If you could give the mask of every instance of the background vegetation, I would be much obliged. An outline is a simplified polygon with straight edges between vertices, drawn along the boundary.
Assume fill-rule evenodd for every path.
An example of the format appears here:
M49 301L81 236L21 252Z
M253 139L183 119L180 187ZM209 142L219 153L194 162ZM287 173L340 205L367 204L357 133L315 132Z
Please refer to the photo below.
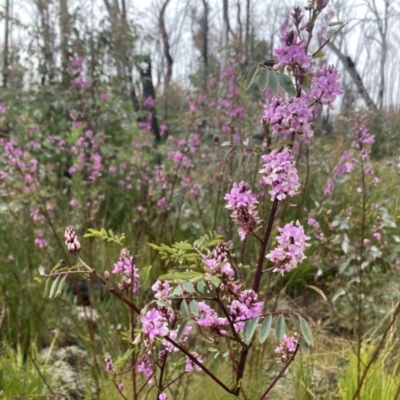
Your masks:
M3 306L0 319L0 398L9 399L32 395L111 399L119 395L105 371L104 354L109 353L117 359L130 345L121 339L131 323L123 305L117 303L94 282L68 281L68 289L51 301L43 296L45 281L38 271L39 264L48 271L62 259L65 265L74 265L73 257L66 252L63 236L66 225L74 225L81 239L88 229L112 229L116 234L126 233L125 243L135 255L142 282L140 296L144 302L152 299L150 287L160 274L171 269L149 245L187 240L191 243L206 232L218 231L225 239L234 238L235 257L251 272L255 263L256 246L250 239L241 242L222 199L234 182L247 181L258 196L260 216L266 218L271 202L259 182L259 161L248 150L262 144L263 130L260 121L266 96L255 87L245 91L246 76L252 66L272 58L279 36L279 28L289 10L290 2L269 2L263 9L258 1L155 1L147 8L120 0L82 2L41 0L16 4L3 0L0 16L3 28L1 57L2 83L0 94L0 296ZM345 94L334 110L320 110L314 120L315 135L310 144L298 150L302 184L301 193L283 207L277 224L298 218L314 241L304 264L284 277L265 278L261 294L268 310L308 310L316 342L310 355L301 354L272 392L270 399L387 399L400 399L398 351L400 281L399 186L399 135L400 124L397 56L393 52L399 39L393 31L400 4L394 0L365 0L350 7L346 2L332 1L317 30L316 45L327 37L327 23L339 20L350 23L324 51L342 72ZM364 113L370 133L375 135L371 165L380 181L374 183L359 164L342 177L333 172L352 142L351 131ZM247 399L255 398L251 388L271 380L280 364L272 354L277 341L272 336L266 349L253 349L248 375ZM110 271L118 258L120 247L94 238L81 240L83 257L100 272ZM195 372L168 393L172 399L221 399L224 394ZM310 284L324 291L326 302L317 293L304 288ZM332 195L325 194L328 178L336 182ZM229 381L231 370L219 372ZM357 57L351 52L354 47L362 48ZM218 370L218 357L210 368ZM130 397L128 377L124 388ZM359 395L358 384L365 371ZM228 141L234 150L222 145Z

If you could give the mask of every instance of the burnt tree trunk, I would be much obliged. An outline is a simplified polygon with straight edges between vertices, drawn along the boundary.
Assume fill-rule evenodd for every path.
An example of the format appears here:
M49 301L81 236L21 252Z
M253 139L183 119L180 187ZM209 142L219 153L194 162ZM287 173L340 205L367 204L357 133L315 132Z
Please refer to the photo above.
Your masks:
M336 47L334 43L328 42L328 47L332 50L342 63L345 69L349 74L357 88L360 95L366 103L367 107L375 111L377 110L377 106L372 99L369 94L365 87L361 77L357 71L354 63L350 57L342 53L340 49Z

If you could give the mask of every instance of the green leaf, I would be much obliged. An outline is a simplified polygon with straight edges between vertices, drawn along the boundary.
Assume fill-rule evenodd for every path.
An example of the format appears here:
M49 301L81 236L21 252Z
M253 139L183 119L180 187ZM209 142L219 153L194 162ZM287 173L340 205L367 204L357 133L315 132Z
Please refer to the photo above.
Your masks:
M278 318L275 329L275 334L278 341L281 342L283 339L284 334L286 329L286 325L285 320L283 315L281 314Z
M269 80L268 85L270 89L273 94L277 95L279 91L279 81L278 74L273 70L271 70L269 74Z
M221 284L221 280L216 276L214 275L210 277L208 277L208 279L212 284L213 286L217 288Z
M259 77L258 85L261 92L264 92L266 89L268 85L269 79L269 74L270 76L269 70L268 68L264 68L261 73Z
M289 316L296 329L299 332L297 333L301 333L301 330L299 322L297 318L293 314L289 314Z
M182 333L183 335L184 330L187 325L189 321L184 321L180 326L178 330L176 339L174 340L179 343L181 339Z
M185 299L181 303L180 307L180 311L184 319L188 320L190 317L189 308Z
M328 301L326 296L325 295L322 290L312 285L306 285L306 287L311 289L318 293L323 299L324 301Z
M204 281L198 281L196 285L197 289L199 293L204 293L205 285Z
M231 142L227 141L223 142L222 142L220 146L222 147L226 147L231 145Z
M183 282L182 285L183 288L187 293L192 294L193 294L195 290L194 291L194 287L192 283L190 282Z
M339 21L335 21L337 22L332 22L328 24L328 26L332 26L343 25L343 23Z
M57 291L56 292L54 296L55 297L59 296L62 292L64 285L65 282L67 278L67 274L65 274L60 281L58 285Z
M321 50L319 51L313 55L313 59L321 58L321 57L325 56L325 53Z
M187 271L188 272L174 272L167 274L162 275L157 278L160 280L168 280L172 282L173 283L182 283L186 281L189 281L196 280L203 277L203 273Z
M312 81L312 77L309 73L308 75L304 76L303 80L302 85L303 88L308 90L309 89L310 89Z
M40 265L38 268L39 274L39 275L44 276L45 276L45 272L44 267Z
M183 290L181 285L179 285L175 287L172 293L172 296L182 296L183 294Z
M44 287L43 297L46 297L47 296L48 288L51 278L50 277L46 280L45 289Z
M252 319L245 322L244 328L243 331L243 336L246 343L250 343L251 340L255 332L259 319L259 317L256 317Z
M271 329L272 319L272 315L268 315L264 320L261 326L259 334L259 342L262 343L268 338Z
M335 32L336 34L336 29L331 29L327 31L327 39L329 39L334 36Z
M313 346L314 344L313 338L309 327L307 322L304 318L300 317L300 324L301 332L305 340L309 345Z
M310 355L310 349L304 339L304 338L301 337L299 341L299 344L301 349L304 354L309 355Z
M61 276L62 275L58 275L53 282L50 289L49 298L53 298L57 288L59 280L60 280Z
M284 91L290 96L295 97L297 94L297 92L293 83L291 79L288 75L284 74L280 74L279 77L279 82Z
M126 361L131 358L134 349L132 348L128 348L125 353L113 363L115 368L117 369Z
M172 306L168 303L162 300L157 300L156 304L161 307L170 307Z
M197 318L199 315L199 309L198 304L196 300L192 300L189 304L190 312L191 310L192 314L196 316Z
M251 86L253 83L255 79L256 74L258 69L258 65L255 65L249 72L247 78L246 77L245 87L247 91Z

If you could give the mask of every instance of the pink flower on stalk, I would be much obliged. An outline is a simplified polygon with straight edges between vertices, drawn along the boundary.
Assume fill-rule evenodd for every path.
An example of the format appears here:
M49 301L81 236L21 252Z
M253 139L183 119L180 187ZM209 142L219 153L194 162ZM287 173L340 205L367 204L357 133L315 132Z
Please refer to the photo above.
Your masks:
M306 54L306 43L302 40L298 40L298 34L292 30L288 32L285 32L281 38L281 47L275 50L275 55L277 56L278 62L275 68L278 69L285 67L292 71L295 76L304 75L312 71L310 62L313 56Z
M330 177L327 182L327 185L325 190L324 191L324 196L329 196L333 191L335 186L334 182Z
M333 108L331 105L335 101L337 96L343 94L344 92L341 87L340 81L338 72L335 67L330 65L331 66L325 66L318 70L312 80L312 86L310 91L306 95L306 99L314 100L320 104L327 105Z
M218 274L222 275L223 281L224 284L228 284L233 278L235 274L233 269L227 258L226 243L221 242L217 244L214 250L209 252L208 256L203 256L203 262L207 272L208 271L212 274Z
M0 104L0 113L5 113L6 109L5 103L3 102L1 103Z
M280 201L289 196L290 197L295 195L300 186L300 183L295 164L294 158L291 151L286 147L281 150L277 149L268 154L262 156L262 158L265 162L264 166L259 172L266 175L262 178L264 183L271 186L272 188L269 192L272 201L276 199Z
M69 205L72 207L76 207L74 206L78 205L79 202L78 201L76 198L74 198L70 200Z
M152 290L156 292L154 296L157 299L166 299L172 288L171 289L169 281L165 281L163 282L159 280L157 280L155 284L152 285Z
M362 150L362 146L366 144L373 144L375 140L375 136L370 134L364 122L368 116L364 115L356 123L355 127L352 132L352 136L354 140L351 146L357 149Z
M196 104L194 99L190 98L188 102L189 104L189 114L191 115L195 113L196 111Z
M151 360L148 356L144 356L137 366L137 371L141 373L142 373L148 377L152 376L154 372L154 369L153 364Z
M263 119L271 126L273 134L281 134L285 137L289 137L293 134L303 135L308 138L313 137L313 132L309 121L312 117L312 112L304 98L299 98L291 97L287 100L284 100L278 97L273 97L270 104L265 106Z
M282 354L280 355L285 356L287 352L290 353L294 353L296 349L298 343L297 339L293 337L289 337L285 334L284 333L283 339L279 346L275 348L275 353Z
M279 272L283 275L296 267L298 263L303 261L306 257L304 254L304 249L310 245L305 242L311 238L305 235L304 230L298 220L296 223L292 222L284 226L283 228L279 227L278 230L280 234L277 239L279 245L267 255L266 258L273 262L274 266L273 272Z
M151 340L153 340L158 336L162 336L162 337L167 335L169 331L165 317L160 314L158 310L153 308L145 314L146 315L141 316L141 320L143 327L143 332L148 335Z
M194 369L197 371L201 371L201 368L196 364L187 356L186 355L186 359L185 372L190 372ZM191 355L195 357L198 362L203 363L203 361L196 352L192 352Z
M39 248L42 248L47 247L48 243L47 241L44 237L44 231L41 229L36 232L36 236L34 242Z
M161 125L160 128L160 136L163 137L168 130L168 125L165 123Z
M108 373L116 372L113 365L113 361L111 355L106 355L105 359L106 366L105 371Z
M353 171L354 167L353 152L351 151L347 151L345 152L344 152L339 163L335 166L333 170L334 176L338 178L347 173L351 173Z
M245 324L246 320L254 318L260 315L264 302L257 302L258 295L252 289L243 291L240 295L240 300L233 300L231 304L228 307L232 321L234 322L235 329L237 332L241 332Z
M144 101L144 103L143 101L144 106L150 107L154 107L155 105L155 100L150 96L148 96Z
M198 325L205 327L214 328L219 330L222 332L224 332L220 329L228 324L227 318L223 318L219 317L217 313L209 306L203 301L198 303L199 312L199 316L197 320Z
M225 195L224 198L227 202L226 208L232 211L231 216L233 220L237 222L240 226L238 230L239 235L242 241L249 234L254 232L258 229L261 220L257 215L256 205L258 202L255 197L251 192L247 183L242 181L239 185L235 183L230 193Z
M139 291L140 277L137 269L134 262L134 257L130 255L128 249L121 249L119 260L114 264L114 268L112 271L113 274L121 274L125 277L124 282L127 284L132 285L132 289L133 293L138 293Z
M159 400L167 400L167 395L165 393L161 393L159 396Z

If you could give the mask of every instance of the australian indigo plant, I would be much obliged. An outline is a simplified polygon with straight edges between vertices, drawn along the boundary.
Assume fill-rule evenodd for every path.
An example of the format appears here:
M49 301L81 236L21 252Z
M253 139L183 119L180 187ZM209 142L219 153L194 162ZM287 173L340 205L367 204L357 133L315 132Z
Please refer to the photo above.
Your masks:
M307 322L307 315L289 311L268 312L259 296L263 275L278 273L284 275L298 266L305 258L305 252L310 240L299 221L290 221L277 228L276 246L270 250L277 213L284 204L300 190L301 183L296 167L296 156L301 140L306 146L313 138L312 120L315 110L323 105L331 107L337 96L342 93L337 72L333 66L316 66L316 60L322 56L322 49L330 39L321 43L314 53L309 52L316 19L327 5L329 0L310 0L304 10L296 6L282 29L281 44L275 51L275 61L255 66L250 72L245 86L250 87L256 80L261 90L269 89L262 119L265 137L261 150L246 148L260 158L263 167L259 170L260 184L266 187L271 201L270 214L266 218L257 211L258 200L247 182L234 183L230 192L224 198L241 240L251 237L259 244L258 259L253 261L254 267L251 287L246 287L241 278L243 272L236 260L231 241L223 241L221 236L211 232L193 243L181 242L171 245L151 245L172 268L169 273L160 276L151 288L155 299L146 305L137 294L140 290L140 275L133 256L124 248L111 273L118 277L117 289L112 286L110 272L101 274L80 259L75 267L64 270L57 266L49 275L60 281L69 274L85 272L102 282L112 294L129 307L132 313L131 342L132 346L119 361L114 363L110 355L105 356L106 371L110 373L121 396L126 399L122 379L124 372L121 368L126 360L132 363L125 373L132 372L133 398L137 399L144 387L155 388L154 397L160 400L167 400L167 392L173 384L192 371L201 371L227 392L230 398L238 398L245 387L245 374L250 348L257 345L254 333L258 330L259 343L264 343L268 337L273 323L278 344L274 353L284 364L266 388L260 388L258 399L264 399L297 355L300 348L306 353L314 343ZM231 362L234 373L233 382L226 383L208 365L208 361L219 356L226 362ZM72 227L68 227L65 234L65 242L70 253L78 253L81 246ZM105 231L90 230L86 237L99 236L121 244L123 239ZM138 375L146 383L139 386Z

